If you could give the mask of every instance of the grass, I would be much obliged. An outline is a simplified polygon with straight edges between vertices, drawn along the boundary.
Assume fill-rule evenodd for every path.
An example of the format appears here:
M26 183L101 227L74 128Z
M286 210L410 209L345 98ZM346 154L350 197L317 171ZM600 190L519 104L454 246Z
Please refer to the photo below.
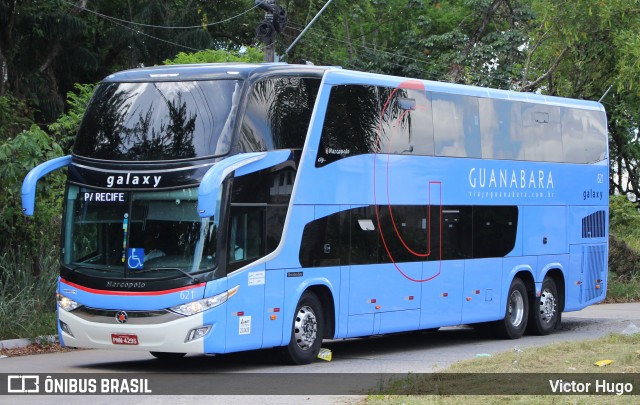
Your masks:
M566 375L565 381L569 381L576 376L571 373L583 373L584 381L591 381L595 387L595 380L607 378L601 374L616 373L607 380L629 383L633 381L636 392L640 387L636 387L640 370L640 334L632 335L613 334L596 340L558 343L544 347L507 352L487 357L481 357L456 363L443 372L452 374L443 374L438 383L455 393L473 393L478 388L477 384L485 384L495 378L495 385L490 386L496 395L393 395L397 393L414 394L422 392L434 392L434 375L416 375L395 383L384 395L369 396L366 400L366 404L455 404L459 403L472 404L481 402L485 404L580 404L603 403L607 404L630 403L630 396L603 395L501 395L501 386L515 384L531 385L534 380L547 387L549 378L561 378ZM604 359L613 361L610 365L599 367L593 364ZM557 373L567 373L558 377Z
M640 276L636 275L624 276L619 277L615 274L610 272L608 282L606 303L636 302L640 301Z
M34 338L45 335L56 334L55 296L56 282L59 270L56 248L52 248L39 259L38 266L40 272L37 276L32 255L23 253L20 249L14 252L5 252L0 255L0 340L20 338Z

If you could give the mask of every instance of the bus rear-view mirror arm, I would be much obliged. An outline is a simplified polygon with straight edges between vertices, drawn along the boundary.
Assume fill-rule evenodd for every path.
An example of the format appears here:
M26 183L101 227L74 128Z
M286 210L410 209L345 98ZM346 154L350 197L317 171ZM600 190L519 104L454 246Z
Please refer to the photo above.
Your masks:
M200 217L205 218L213 216L216 224L219 218L219 212L221 197L221 189L224 179L234 171L236 176L239 176L259 171L279 164L288 160L291 154L291 150L278 150L276 151L238 154L227 158L217 163L207 171L203 177L198 190L198 212Z
M38 180L53 171L68 166L71 162L71 155L56 158L43 163L30 170L23 182L21 193L22 193L22 209L24 214L28 216L32 216L34 212L35 202L36 188Z

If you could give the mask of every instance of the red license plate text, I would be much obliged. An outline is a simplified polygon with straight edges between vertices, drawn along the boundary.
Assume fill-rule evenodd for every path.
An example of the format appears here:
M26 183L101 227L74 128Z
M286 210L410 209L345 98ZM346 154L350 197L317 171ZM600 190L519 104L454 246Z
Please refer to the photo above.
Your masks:
M138 345L138 339L137 335L133 334L111 334L113 344L122 345Z

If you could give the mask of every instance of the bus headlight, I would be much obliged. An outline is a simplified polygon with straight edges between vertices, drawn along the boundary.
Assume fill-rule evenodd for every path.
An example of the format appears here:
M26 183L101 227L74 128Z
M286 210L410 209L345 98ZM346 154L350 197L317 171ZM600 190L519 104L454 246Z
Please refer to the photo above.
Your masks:
M58 306L62 309L66 311L72 311L79 307L81 305L80 304L73 300L59 293L56 293L56 298Z
M183 304L169 308L172 311L185 316L190 316L218 306L225 302L239 290L239 285L229 290L215 296Z

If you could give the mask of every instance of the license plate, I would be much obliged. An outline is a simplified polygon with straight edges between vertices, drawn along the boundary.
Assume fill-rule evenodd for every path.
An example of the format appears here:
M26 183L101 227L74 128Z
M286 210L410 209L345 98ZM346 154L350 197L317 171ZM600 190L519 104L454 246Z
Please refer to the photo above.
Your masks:
M113 344L122 345L138 345L138 339L137 335L133 334L113 334L111 335Z

